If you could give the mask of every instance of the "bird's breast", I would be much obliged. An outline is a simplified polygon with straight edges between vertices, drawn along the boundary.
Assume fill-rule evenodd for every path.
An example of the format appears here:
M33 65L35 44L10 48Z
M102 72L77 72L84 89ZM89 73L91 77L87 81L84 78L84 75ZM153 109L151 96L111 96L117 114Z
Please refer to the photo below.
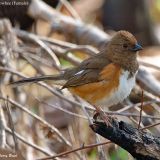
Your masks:
M122 70L120 75L119 78L119 85L115 88L113 88L109 95L104 96L104 97L96 102L95 105L98 105L104 108L107 107L109 107L123 101L124 99L128 97L135 84L135 75L137 74L135 74L131 76L130 77L130 72L128 71Z
M112 106L113 105L123 101L130 93L135 84L135 75L131 76L129 71L126 71L120 68L117 68L116 72L113 74L115 75L110 78L112 79L105 80L98 82L86 84L81 86L73 87L69 88L70 91L75 94L84 99L90 103L94 105L99 106L103 108Z

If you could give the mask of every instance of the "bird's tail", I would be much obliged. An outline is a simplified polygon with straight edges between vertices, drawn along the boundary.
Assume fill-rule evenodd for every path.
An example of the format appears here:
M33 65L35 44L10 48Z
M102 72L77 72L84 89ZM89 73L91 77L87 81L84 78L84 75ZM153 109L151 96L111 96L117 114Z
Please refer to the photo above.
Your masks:
M63 85L65 84L65 80L63 80L63 75L61 74L57 74L59 75L52 75L40 76L28 78L26 78L16 81L9 83L12 85L22 85L28 83L32 83L41 81L52 80L54 81L54 84Z

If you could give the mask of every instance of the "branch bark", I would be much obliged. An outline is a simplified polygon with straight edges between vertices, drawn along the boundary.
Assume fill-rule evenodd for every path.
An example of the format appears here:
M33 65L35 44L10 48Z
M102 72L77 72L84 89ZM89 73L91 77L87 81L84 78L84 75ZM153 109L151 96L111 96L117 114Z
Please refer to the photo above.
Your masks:
M112 126L107 126L105 122L101 121L96 121L90 126L94 132L95 132L105 138L110 140L120 146L126 150L135 158L139 160L160 160L160 137L153 136L153 135L147 132L134 128L129 124L122 121L118 122L117 120L112 120Z
M159 98L160 96L160 82L150 73L146 70L140 67L140 68L137 75L137 81L139 82L139 86L140 84L142 88L148 91L154 95L158 96Z
M52 8L42 1L40 0L32 0L28 10L28 14L34 19L39 18L49 22L52 24L52 29L53 31L57 31L62 33L69 38L76 39L79 43L80 44L91 44L99 48L103 47L109 40L110 38L110 36L101 30L96 27L92 25L87 25L80 20L78 18L78 20L71 17L67 16L64 15Z

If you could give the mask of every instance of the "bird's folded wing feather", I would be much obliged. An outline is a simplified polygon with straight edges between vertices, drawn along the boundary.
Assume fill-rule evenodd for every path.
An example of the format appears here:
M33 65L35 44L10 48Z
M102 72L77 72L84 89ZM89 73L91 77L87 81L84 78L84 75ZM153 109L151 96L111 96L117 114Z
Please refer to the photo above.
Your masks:
M59 81L64 80L63 86L62 88L66 88L84 85L90 83L98 82L101 81L106 80L108 81L114 75L115 65L108 60L107 57L102 54L98 54L98 55L89 58L82 62L78 67L74 68L68 69L62 73L58 75L44 76L35 77L27 78L11 83L14 84L22 84L30 82L35 82L39 81L48 80Z
M69 77L67 81L63 87L63 88L67 88L72 87L84 85L89 83L100 82L98 81L109 80L107 81L111 80L115 73L116 67L118 67L114 64L110 62L103 58L102 59L98 59L99 60L97 64L96 62L95 64L94 59L89 59L87 60L89 61L84 61L77 69L76 68L77 72L73 72L74 74ZM84 65L85 63L86 65L86 66ZM95 59L96 60L97 60L97 58Z

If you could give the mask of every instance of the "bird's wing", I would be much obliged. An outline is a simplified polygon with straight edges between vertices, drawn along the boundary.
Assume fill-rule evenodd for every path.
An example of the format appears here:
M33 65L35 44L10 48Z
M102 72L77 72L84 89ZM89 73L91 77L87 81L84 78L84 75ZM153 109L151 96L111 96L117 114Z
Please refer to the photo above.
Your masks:
M35 82L47 80L52 80L57 82L54 84L59 84L64 86L61 88L66 88L71 87L78 86L86 84L100 81L103 79L101 75L102 70L107 66L109 66L109 64L112 64L107 58L106 56L102 54L98 54L83 61L78 67L74 68L68 69L62 73L58 75L44 76L35 77L27 78L11 83L17 85L31 82ZM109 67L110 73L112 73L112 68ZM62 81L63 79L63 83L57 83L58 81Z
M104 80L108 80L114 75L115 65L105 58L100 56L98 59L93 57L82 62L79 67L76 68L76 70L74 70L67 80L67 81L63 87L63 88L67 88L72 87L83 85L90 83L98 82Z
M99 81L98 77L99 77L100 70L96 69L86 69L82 70L78 72L73 75L72 76L72 77L68 79L66 83L64 84L63 88L66 88L78 86L90 83Z

